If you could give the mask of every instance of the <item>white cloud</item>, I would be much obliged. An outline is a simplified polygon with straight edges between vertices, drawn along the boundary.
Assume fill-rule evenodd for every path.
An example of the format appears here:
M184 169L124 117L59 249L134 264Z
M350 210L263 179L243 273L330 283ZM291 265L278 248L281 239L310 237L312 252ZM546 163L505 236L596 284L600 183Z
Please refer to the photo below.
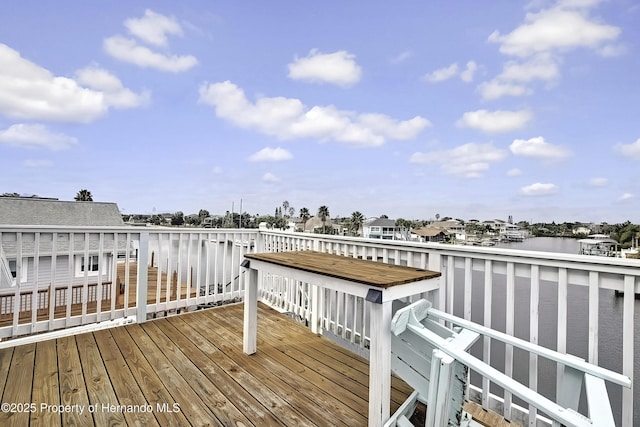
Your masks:
M198 64L198 60L192 55L177 55L155 51L146 46L139 44L138 40L144 43L163 48L167 47L167 35L182 35L182 28L175 19L154 12L146 9L144 17L138 19L132 18L126 20L124 24L132 35L138 39L124 37L120 35L116 35L106 38L103 42L103 48L110 55L119 60L137 65L144 68L153 68L158 70L177 73L186 71Z
M473 61L468 61L470 62L467 62L465 70L464 70L460 73L460 77L463 81L468 83L469 82L473 81L475 73L476 72L478 68L477 64Z
M497 79L493 79L493 80L481 83L478 87L478 89L485 100L497 99L506 96L520 96L532 94L532 90L523 85L510 83L506 82L502 82Z
M167 55L153 51L147 47L138 44L135 40L116 35L105 39L103 45L106 52L115 58L119 60L137 65L144 68L153 68L161 71L165 71L177 73L189 70L198 63L197 59L193 56L189 55L184 56L172 55Z
M604 46L596 51L603 57L616 57L624 55L627 51L626 47L622 45L617 45L608 45Z
M559 189L555 184L549 183L535 183L528 186L522 187L520 191L522 195L529 196L538 196L549 195L557 193Z
M588 7L593 6L597 2L581 3L560 2L559 4L551 8L543 10L537 13L527 13L523 24L507 34L501 35L498 31L494 31L489 37L490 42L500 43L500 51L505 54L515 56L524 57L543 52L565 51L581 47L596 49L615 40L619 35L621 31L618 27L599 23L588 16Z
M31 168L42 168L51 167L53 164L53 162L49 160L45 160L27 159L22 163L24 167Z
M127 19L124 24L131 34L137 37L144 42L158 46L167 46L167 34L179 36L182 36L182 28L174 18L162 15L147 9L143 17L138 19L134 18Z
M418 152L414 153L410 159L410 163L425 164L435 164L440 165L441 170L447 174L468 178L476 178L481 177L483 173L487 171L492 163L503 160L507 154L505 150L498 149L490 143L483 144L473 143L468 143L449 150L439 150L426 153Z
M76 79L53 75L50 71L22 57L20 53L0 43L0 114L13 119L75 122L88 123L104 115L110 107L125 108L133 107L143 104L148 98L148 94L139 95L124 87L118 79L106 71L94 67L78 71Z
M559 160L571 156L571 152L567 149L563 147L551 144L546 142L543 137L536 137L527 140L519 139L514 140L510 147L511 152L515 155L519 156L532 157L554 160Z
M446 67L434 71L423 76L423 79L432 83L438 83L458 76L465 82L471 82L478 68L477 64L473 61L468 61L464 70L459 70L458 64L454 63Z
M280 161L289 160L293 158L292 154L288 151L284 149L279 147L275 148L265 147L265 148L253 154L249 157L249 161L255 162L272 161Z
M640 138L633 143L629 144L617 144L614 146L614 150L619 153L627 157L635 159L640 159Z
M513 168L508 171L507 170L507 175L511 177L518 176L522 175L522 171L520 169L516 168Z
M488 111L483 109L464 113L461 119L456 122L457 126L476 129L486 133L496 133L507 132L523 128L533 118L533 114L529 110L511 111L506 111L502 110L494 111Z
M390 62L393 64L398 64L404 62L409 59L413 56L413 53L409 50L405 50L396 56L392 58L391 58Z
M76 72L76 78L78 82L83 85L102 92L108 105L118 108L131 108L147 104L150 98L150 94L147 90L141 94L137 94L123 86L122 82L115 76L107 71L96 67L87 67Z
M45 125L37 124L15 124L4 130L0 130L0 143L21 148L42 148L56 151L68 149L77 144L77 139L60 133L54 133L48 130Z
M499 80L511 82L529 82L535 80L551 81L557 79L560 73L557 64L546 55L539 55L529 61L525 62L509 61L504 65L502 73L498 77Z
M621 201L629 200L635 198L635 196L631 193L625 193L618 199Z
M409 120L399 121L382 114L372 113L359 114L352 112L339 110L332 105L307 108L299 99L279 97L257 99L256 103L251 103L240 88L230 81L210 84L204 83L200 89L200 102L214 106L217 116L243 128L253 129L259 132L285 140L297 138L312 138L324 141L332 140L360 146L378 146L383 144L389 139L412 139L431 123L419 115Z
M479 90L484 99L495 99L505 96L522 96L530 94L534 92L526 85L534 81L539 80L549 83L559 79L560 73L557 63L548 55L540 54L527 61L509 61L504 64L502 73L491 80L483 83L479 86Z
M0 113L10 118L21 119L49 120L83 122L89 122L99 117L105 113L108 107L105 103L102 94L82 87L75 81L69 78L54 76L47 70L21 57L19 53L4 44L0 44Z
M480 85L479 90L484 99L495 99L505 96L519 96L528 95L533 92L529 86L535 81L553 82L559 78L560 74L559 66L565 53L578 48L590 49L605 57L618 56L625 52L624 46L615 43L621 31L618 27L601 23L600 21L589 16L589 10L598 4L598 0L568 0L556 2L552 7L535 12L527 13L524 22L508 34L503 35L497 30L490 35L488 41L500 44L499 50L504 54L519 59L505 63L502 73L491 80ZM539 6L540 2L536 2L531 6Z
M601 177L596 177L589 180L589 185L593 187L603 187L607 185L608 185L609 181L607 178Z
M288 64L289 72L289 78L296 80L301 80L314 83L329 83L347 87L356 83L360 80L362 72L361 67L356 63L354 55L345 51L340 51L328 54L324 54L313 48L305 58L296 58L293 63Z
M442 68L434 71L423 76L424 79L432 83L444 81L454 77L458 74L458 67L457 63L453 63L447 67Z
M263 175L262 179L264 182L273 183L281 181L277 176L269 172L268 172Z

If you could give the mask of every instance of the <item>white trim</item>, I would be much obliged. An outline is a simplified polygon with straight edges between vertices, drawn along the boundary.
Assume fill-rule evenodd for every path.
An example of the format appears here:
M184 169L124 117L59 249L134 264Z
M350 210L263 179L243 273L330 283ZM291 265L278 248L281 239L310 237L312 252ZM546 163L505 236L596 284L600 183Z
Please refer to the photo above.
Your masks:
M15 347L21 345L35 343L48 340L90 332L126 325L127 324L136 322L136 316L129 316L129 317L85 325L63 329L51 332L43 333L4 341L0 341L0 349Z

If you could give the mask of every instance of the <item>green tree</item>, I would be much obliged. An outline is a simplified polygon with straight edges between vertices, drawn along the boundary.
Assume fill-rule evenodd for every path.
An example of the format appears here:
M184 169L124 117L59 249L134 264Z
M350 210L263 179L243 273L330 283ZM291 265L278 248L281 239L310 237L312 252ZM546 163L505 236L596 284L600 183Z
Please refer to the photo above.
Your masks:
M280 212L283 217L288 218L289 216L290 203L289 202L285 200L282 204L282 209Z
M13 192L15 193L3 193L0 197L20 197L20 195L21 194Z
M350 220L350 230L353 235L358 235L360 229L364 221L364 216L360 211L356 211L352 213Z
M395 223L395 226L400 229L401 234L404 235L405 239L408 240L412 223L411 221L402 218L398 218Z
M329 216L329 209L326 205L322 205L318 210L318 216L321 220L323 224L323 233L326 233L326 220Z
M75 201L93 201L93 199L92 195L90 191L85 189L81 189L76 195L75 197Z
M198 214L199 225L200 223L201 225L204 221L204 219L210 216L210 212L209 211L205 209L201 209Z
M300 209L299 214L301 219L303 223L303 232L306 227L306 224L309 219L311 216L309 211L308 208L304 207Z
M178 211L172 215L171 222L172 225L179 226L183 225L185 221L183 212L179 211Z

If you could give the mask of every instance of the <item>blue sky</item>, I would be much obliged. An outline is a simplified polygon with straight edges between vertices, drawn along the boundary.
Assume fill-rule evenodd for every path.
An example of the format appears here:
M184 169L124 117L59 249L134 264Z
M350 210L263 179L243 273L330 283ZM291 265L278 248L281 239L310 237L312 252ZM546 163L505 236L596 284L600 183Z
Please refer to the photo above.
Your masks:
M195 212L202 208L218 214L240 205L250 213L271 214L285 199L296 209L328 206L333 217L359 210L367 216L418 218L444 217L546 221L640 222L640 0L614 0L404 2L401 8L384 1L320 2L160 1L66 1L4 0L0 8L0 191L72 199L80 188L90 189L96 201L116 201L124 213Z

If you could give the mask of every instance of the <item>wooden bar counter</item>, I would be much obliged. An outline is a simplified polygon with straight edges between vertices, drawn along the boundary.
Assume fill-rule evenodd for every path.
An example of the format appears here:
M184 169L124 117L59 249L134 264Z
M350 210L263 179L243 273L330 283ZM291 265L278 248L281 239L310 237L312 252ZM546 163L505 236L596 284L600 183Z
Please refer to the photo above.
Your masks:
M244 267L249 269L249 280L245 287L243 351L247 354L256 353L258 273L269 273L312 284L312 317L311 328L314 333L319 333L319 297L321 289L331 289L366 299L370 316L369 426L381 426L390 417L391 335L392 301L398 299L437 289L440 285L440 273L412 267L394 265L311 251L245 254Z

